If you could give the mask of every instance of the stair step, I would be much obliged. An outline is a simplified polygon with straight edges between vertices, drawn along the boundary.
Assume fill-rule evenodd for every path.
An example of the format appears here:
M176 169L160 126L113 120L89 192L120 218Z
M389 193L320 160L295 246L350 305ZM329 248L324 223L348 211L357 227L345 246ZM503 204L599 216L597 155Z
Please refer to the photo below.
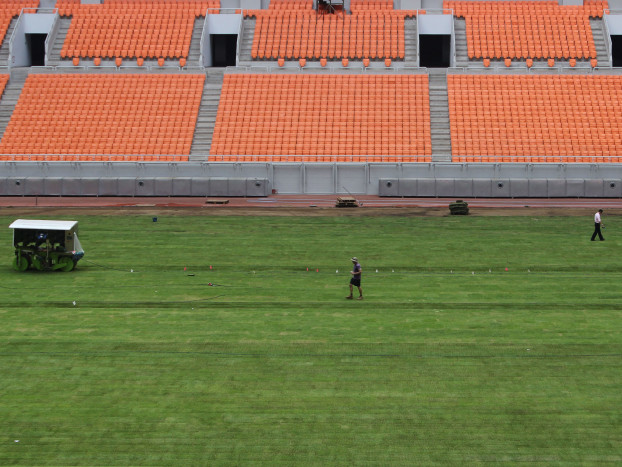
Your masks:
M194 157L200 157L204 160L209 153L213 136L218 108L224 77L224 73L210 70L204 85L203 93L199 109L199 113L195 127L194 135L190 153L191 159Z
M430 116L431 141L432 145L432 155L434 156L451 152L451 142L450 137L448 99L446 70L431 69L429 76L429 94Z

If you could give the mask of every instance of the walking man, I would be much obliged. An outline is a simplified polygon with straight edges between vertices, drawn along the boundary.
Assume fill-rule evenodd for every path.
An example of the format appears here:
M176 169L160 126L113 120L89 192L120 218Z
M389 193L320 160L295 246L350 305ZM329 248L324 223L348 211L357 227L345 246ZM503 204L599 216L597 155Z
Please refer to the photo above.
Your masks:
M601 221L601 215L603 211L604 210L600 209L595 214L594 219L595 225L595 229L590 241L594 241L597 234L599 236L600 242L604 240L603 236L601 232L601 227L604 228L604 226Z
M353 286L357 286L359 293L358 301L363 299L363 294L361 286L361 281L362 269L356 257L352 257L351 260L353 264L353 269L351 272L352 277L349 284L350 294L345 299L353 299Z

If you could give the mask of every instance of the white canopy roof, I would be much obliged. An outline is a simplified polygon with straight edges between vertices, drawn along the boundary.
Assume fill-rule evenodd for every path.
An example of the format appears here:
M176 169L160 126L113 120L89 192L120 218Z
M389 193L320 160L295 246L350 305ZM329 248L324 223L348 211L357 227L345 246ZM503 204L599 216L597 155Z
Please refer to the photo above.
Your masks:
M76 221L67 221L45 220L35 220L17 219L8 227L14 229L21 229L44 230L49 230L70 231L79 223Z

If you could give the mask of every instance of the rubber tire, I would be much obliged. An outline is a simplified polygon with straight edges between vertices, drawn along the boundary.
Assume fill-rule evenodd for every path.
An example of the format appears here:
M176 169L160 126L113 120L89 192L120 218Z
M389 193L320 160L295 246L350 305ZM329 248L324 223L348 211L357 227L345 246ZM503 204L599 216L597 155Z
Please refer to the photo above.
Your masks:
M37 256L33 256L31 260L31 265L35 270L42 271L43 269L43 263L39 257Z
M73 259L70 257L66 256L62 256L58 258L57 263L58 265L62 265L59 269L64 272L69 272L73 270L75 265Z
M22 255L18 266L18 258L16 255L13 261L13 267L15 271L21 272L25 272L28 268L30 264L30 261L28 256Z

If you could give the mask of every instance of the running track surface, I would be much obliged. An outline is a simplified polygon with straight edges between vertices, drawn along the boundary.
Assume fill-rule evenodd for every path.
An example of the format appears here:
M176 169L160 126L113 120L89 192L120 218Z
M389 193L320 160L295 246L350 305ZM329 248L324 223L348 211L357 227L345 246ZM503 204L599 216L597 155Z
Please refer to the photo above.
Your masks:
M313 207L334 207L339 195L274 195L267 197L243 198L165 197L36 197L32 196L22 197L0 197L0 207L115 207L138 206L165 207L203 207L207 206L217 209L221 207L243 207L247 208L278 207L298 208ZM494 208L550 208L554 207L573 208L609 208L618 209L622 208L622 198L555 198L551 199L541 198L463 198L471 207ZM390 198L367 195L355 195L354 197L361 207L377 208L382 207L417 207L426 208L446 207L457 198ZM207 200L228 201L228 204L206 204Z

